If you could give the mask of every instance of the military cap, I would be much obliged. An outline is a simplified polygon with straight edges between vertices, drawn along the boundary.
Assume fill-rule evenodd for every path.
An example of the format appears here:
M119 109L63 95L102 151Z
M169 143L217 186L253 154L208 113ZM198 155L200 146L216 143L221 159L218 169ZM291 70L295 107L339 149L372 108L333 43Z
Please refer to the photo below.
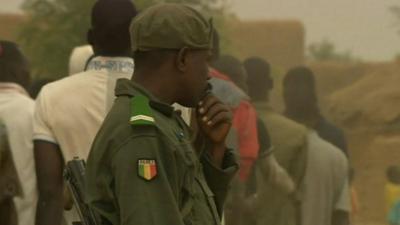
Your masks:
M131 43L133 51L148 51L160 49L180 49L184 47L192 49L212 49L212 43L213 27L211 19L206 19L201 13L187 5L182 4L162 3L151 7L139 14L133 21L130 28L131 39Z

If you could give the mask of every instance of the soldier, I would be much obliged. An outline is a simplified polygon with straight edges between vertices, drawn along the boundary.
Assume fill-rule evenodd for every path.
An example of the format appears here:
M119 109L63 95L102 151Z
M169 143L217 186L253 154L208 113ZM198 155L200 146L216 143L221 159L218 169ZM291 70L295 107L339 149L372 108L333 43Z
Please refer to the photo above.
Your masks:
M230 127L231 116L230 109L208 93L208 61L211 55L213 29L211 21L206 19L197 11L185 5L173 4L161 4L152 7L141 13L131 24L131 40L136 67L132 80L122 79L118 81L116 89L116 101L97 135L87 162L86 176L88 201L91 206L100 216L105 224L144 225L180 225L187 224L216 225L220 224L220 218L228 184L238 167L232 152L225 147L225 139ZM176 102L186 107L195 107L197 112L196 119L200 130L193 146L188 127L170 105Z
M349 168L348 161L345 155L345 142L343 132L339 129L327 122L320 113L317 101L317 97L314 77L312 71L305 67L298 67L290 70L285 77L283 83L283 89L286 111L287 116L302 124L308 128L308 153L306 174L304 180L304 200L302 203L302 223L309 225L345 225L349 224L349 216L351 211L350 196L350 191L348 182ZM337 146L341 146L340 150Z
M291 225L300 224L301 188L306 168L307 150L307 131L305 127L285 117L274 111L272 107L268 104L269 92L273 87L273 81L270 75L270 67L268 63L260 58L255 57L247 59L244 63L248 76L248 80L249 94L256 109L258 114L262 119L270 134L271 139L271 143L274 148L273 152L276 160L289 175L294 183L294 188L286 178L281 180L285 176L278 176L270 180L260 178L258 186L258 209L257 217L259 225L266 225L270 224L279 225ZM272 159L268 156L265 161L260 163L261 168L272 164L267 162ZM285 186L288 188L279 188L275 185L271 185L271 181L275 183L288 184L279 186L283 187ZM261 173L265 173L266 170L260 169Z

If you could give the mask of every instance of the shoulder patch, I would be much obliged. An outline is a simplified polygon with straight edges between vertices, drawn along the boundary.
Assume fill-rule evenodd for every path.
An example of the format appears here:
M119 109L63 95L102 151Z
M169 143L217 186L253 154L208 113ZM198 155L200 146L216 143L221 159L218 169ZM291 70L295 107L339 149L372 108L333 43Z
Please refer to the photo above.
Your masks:
M157 164L155 159L139 159L137 163L138 168L138 176L142 178L147 181L150 181L154 179L157 175Z
M155 125L155 119L154 119L152 110L149 104L149 99L146 97L142 95L138 95L131 98L131 111L130 124L133 125Z

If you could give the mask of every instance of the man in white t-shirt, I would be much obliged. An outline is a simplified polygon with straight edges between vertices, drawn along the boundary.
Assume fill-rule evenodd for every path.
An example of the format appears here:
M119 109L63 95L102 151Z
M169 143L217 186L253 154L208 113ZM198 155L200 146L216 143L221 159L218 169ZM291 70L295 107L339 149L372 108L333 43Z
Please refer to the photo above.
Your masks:
M310 130L308 134L308 149L307 166L304 181L304 194L302 204L302 225L349 225L349 214L351 210L350 197L350 190L348 184L348 162L346 157L343 152L336 147L319 137L315 131Z
M98 0L92 9L91 28L88 32L88 42L93 48L95 56L89 63L85 72L79 73L47 85L43 87L37 99L34 120L34 150L37 167L36 168L38 178L39 196L37 211L36 224L41 225L47 224L56 225L61 224L63 208L63 169L66 162L76 157L86 159L95 136L114 100L114 89L117 78L129 78L133 75L134 63L131 57L129 29L130 22L137 12L132 2L125 0ZM72 222L71 217L66 215L68 224ZM74 216L73 220L79 219Z
M35 165L32 146L32 123L34 108L34 102L29 96L26 91L30 80L29 67L26 59L15 44L7 41L0 41L0 119L5 124L13 160L22 189L22 196L14 198L14 201L18 218L18 224L23 225L33 225L35 214L35 207L37 199L36 177L34 169ZM0 218L0 223L9 224L1 219L6 218Z
M351 207L350 200L350 190L348 185L349 177L349 164L344 152L327 141L323 137L318 130L316 122L320 117L320 112L317 106L318 101L316 89L315 80L312 71L305 67L298 67L290 70L284 78L283 87L283 94L285 105L285 115L294 120L304 125L308 128L308 141L307 164L305 176L303 181L304 187L304 194L302 202L302 225L349 225Z

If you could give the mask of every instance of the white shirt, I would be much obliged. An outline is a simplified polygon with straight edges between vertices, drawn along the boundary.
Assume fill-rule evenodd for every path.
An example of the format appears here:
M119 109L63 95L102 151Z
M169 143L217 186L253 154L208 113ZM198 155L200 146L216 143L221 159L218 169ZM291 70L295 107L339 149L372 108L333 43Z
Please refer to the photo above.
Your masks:
M36 179L35 166L32 141L32 124L34 108L34 102L22 87L13 83L4 83L0 82L0 118L6 125L11 150L13 158L22 188L23 192L23 196L14 199L18 216L19 224L24 225L34 225L37 197Z
M106 115L110 109L115 98L114 91L116 80L122 78L130 79L133 74L134 68L134 64L133 59L121 57L96 57L89 63L87 71L70 76L58 81L45 85L42 89L36 101L36 107L34 117L34 140L38 140L47 141L58 145L66 162L76 157L86 160L88 156L92 143ZM65 212L65 217L68 225L79 219L75 210Z
M333 211L340 210L350 212L351 208L348 181L348 162L346 157L341 150L319 137L315 131L309 131L308 138L308 151L307 166L304 181L304 198L302 202L302 224L309 225L331 225Z
M77 157L83 159L87 158L91 145L105 117L112 105L115 98L114 91L116 80L122 78L126 78L130 79L133 73L134 67L133 59L116 57L112 58L102 57L95 57L89 64L87 71L70 76L58 81L45 85L39 94L37 99L34 120L34 139L51 142L60 146L65 162Z

